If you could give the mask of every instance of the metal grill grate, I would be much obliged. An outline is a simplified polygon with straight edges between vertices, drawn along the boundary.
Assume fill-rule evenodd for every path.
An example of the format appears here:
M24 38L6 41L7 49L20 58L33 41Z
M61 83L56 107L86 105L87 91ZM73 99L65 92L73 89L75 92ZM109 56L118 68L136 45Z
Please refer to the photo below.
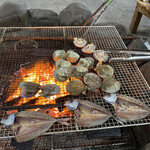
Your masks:
M52 104L48 103L45 105L39 105L39 102L34 105L36 101L37 102L44 101L44 99L29 99L25 101L27 102L22 102L20 106L17 106L19 100L21 101L23 100L17 98L5 103L5 99L10 96L21 80L20 78L16 78L9 86L8 91L6 90L10 82L14 77L14 73L17 74L21 64L24 64L30 62L35 62L27 67L32 68L34 63L40 60L49 60L51 65L54 63L52 58L52 54L55 50L60 49L68 50L72 49L80 54L81 57L90 56L92 55L88 54L81 53L81 50L75 47L72 43L73 37L81 37L83 33L86 29L86 27L79 33L79 27L61 27L53 28L49 28L0 28L1 35L0 36L0 82L1 90L5 97L0 103L0 119L5 117L7 113L12 111L10 110L23 110L41 108L42 111L53 115L49 108L53 108L57 107L57 104ZM134 62L123 62L121 63L117 63L109 64L115 69L115 78L122 83L121 89L119 93L134 97L143 102L150 107L150 89L148 85L139 70L137 66ZM86 40L90 43L92 42L97 45L97 49L118 48L126 48L115 27L91 27L91 29L86 36ZM102 129L111 128L131 126L139 125L150 124L150 117L145 118L141 120L124 123L124 125L122 125L111 118L105 123L99 126L88 128L82 128L77 125L74 121L73 117L70 112L67 112L65 117L70 119L70 126L66 126L58 123L55 123L52 128L47 131L46 134L60 133L71 132L76 132ZM82 95L77 98L84 100L90 100L102 106L108 110L113 113L113 108L102 99L103 93L100 89L100 94L90 93L90 92L86 95ZM62 90L61 95L57 98L58 106L59 110L62 111L64 101L74 98L73 96L68 96L60 97L64 94ZM0 138L7 137L14 137L13 133L8 129L4 128L1 124L0 129ZM128 57L128 55L124 54L110 54L110 57ZM22 43L18 40L23 40L27 40ZM33 72L37 72L35 69ZM48 72L52 72L49 69ZM37 41L33 42L32 40ZM38 50L37 48L38 43Z

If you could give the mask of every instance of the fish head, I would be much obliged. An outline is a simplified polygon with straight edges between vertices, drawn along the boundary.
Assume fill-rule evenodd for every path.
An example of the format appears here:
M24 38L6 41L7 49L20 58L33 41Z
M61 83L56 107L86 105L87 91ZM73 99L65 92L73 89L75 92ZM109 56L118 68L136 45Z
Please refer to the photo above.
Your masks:
M65 102L64 106L66 106L69 110L73 110L77 109L79 103L77 99L73 99L75 100L69 100Z
M4 127L8 127L13 125L15 120L15 114L13 114L15 113L11 114L6 118L8 119L2 119L0 122L2 124L6 126Z

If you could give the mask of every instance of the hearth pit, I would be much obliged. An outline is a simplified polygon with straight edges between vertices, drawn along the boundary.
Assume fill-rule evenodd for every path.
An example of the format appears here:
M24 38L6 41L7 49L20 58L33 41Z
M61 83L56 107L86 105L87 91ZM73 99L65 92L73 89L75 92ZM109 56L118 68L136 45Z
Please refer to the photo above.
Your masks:
M26 99L19 96L19 92L18 86L20 82L25 81L30 81L37 80L42 85L49 83L54 83L53 76L52 76L54 69L54 62L52 58L52 55L55 50L62 49L66 51L71 49L79 53L81 57L88 57L93 55L81 52L81 49L75 47L72 42L74 37L81 37L83 33L86 28L79 32L79 27L60 27L58 28L0 28L3 34L1 37L1 40L0 49L1 47L0 56L1 63L0 68L0 75L1 79L0 82L1 88L0 115L0 119L4 118L9 114L17 111L28 110L41 111L49 114L54 117L58 118L62 117L65 118L69 118L70 122L70 126L66 126L61 124L55 123L45 134L47 135L71 133L76 133L84 131L93 131L97 130L130 126L139 125L150 124L150 118L148 117L138 121L134 121L121 124L112 118L103 124L95 127L86 128L84 127L79 127L74 121L74 115L63 105L65 101L76 98L84 100L89 100L104 107L112 113L115 111L112 106L104 101L103 96L104 94L100 88L98 93L89 92L85 95L71 96L66 92L64 88L68 81L61 83L56 82L56 84L60 86L62 90L59 95L52 96L48 99L42 98L37 95L35 97ZM139 70L137 66L134 62L123 62L121 63L115 63L109 64L114 68L115 72L115 77L122 85L119 93L134 97L140 100L149 106L150 104L150 89L148 85ZM126 48L115 27L91 27L90 31L86 36L86 40L90 43L94 43L97 47L97 49L117 48L124 49ZM0 137L1 139L6 138L13 138L14 134L11 130L4 128L1 124ZM128 57L128 54L121 54L111 53L108 57ZM25 39L25 42L18 42L23 39ZM41 78L45 78L45 81L42 81ZM53 80L49 80L50 77ZM31 42L34 40L35 42Z

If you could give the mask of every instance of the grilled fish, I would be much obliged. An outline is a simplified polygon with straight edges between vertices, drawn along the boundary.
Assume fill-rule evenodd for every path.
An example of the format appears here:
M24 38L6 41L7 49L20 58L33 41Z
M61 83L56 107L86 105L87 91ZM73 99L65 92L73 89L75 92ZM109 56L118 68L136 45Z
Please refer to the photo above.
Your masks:
M139 101L136 99L135 98L120 94L119 95L118 93L116 102L112 104L115 110L115 115L114 113L115 117L119 120L118 121L124 122L137 120L142 119L148 116L149 114L150 116L150 108L140 101ZM106 98L105 96L104 99Z
M74 110L75 116L75 121L79 126L84 127L91 127L103 124L105 122L113 115L105 109L98 105L92 102L83 100L74 99L73 101L68 101L64 104L69 108L67 109Z
M42 134L46 132L54 123L58 121L63 123L63 119L56 119L46 114L40 112L32 111L21 111L21 112L14 113L15 117L13 124L12 125L12 121L9 121L10 123L10 127L13 131L15 133L15 137L17 142L24 142L33 139ZM5 122L9 122L8 121L4 121L4 118L3 121L0 122L5 125ZM10 117L7 118L10 120ZM7 124L8 126L8 123Z

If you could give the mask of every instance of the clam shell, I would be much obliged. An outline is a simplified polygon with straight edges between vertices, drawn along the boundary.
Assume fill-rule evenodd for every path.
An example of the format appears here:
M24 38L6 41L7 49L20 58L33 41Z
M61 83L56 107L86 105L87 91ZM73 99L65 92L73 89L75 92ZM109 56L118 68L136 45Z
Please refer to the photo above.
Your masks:
M97 50L93 52L93 57L97 60L102 62L106 62L107 61L109 57L107 53L108 52L106 52L102 50Z
M74 38L74 39L73 43L76 47L81 48L85 46L87 42L85 39L81 38Z
M23 90L28 93L36 92L40 89L40 85L36 83L32 82L21 82L19 85L19 87Z
M87 73L84 77L84 82L89 88L95 90L93 89L97 89L100 88L101 84L101 80L99 76L94 73Z
M82 52L86 53L90 53L89 54L94 52L96 48L96 46L92 43L90 44L89 44L82 48Z
M121 85L120 82L119 82L113 78L111 77L107 78L106 77L102 83L101 87L104 92L109 93L115 93L120 90Z
M78 53L74 52L73 50L69 50L68 52L67 50L66 56L66 60L70 62L70 63L74 63L78 61L79 57L80 57Z
M56 69L54 72L54 76L56 80L61 82L65 81L69 79L71 75L71 69L67 67L63 67L63 68Z
M66 55L66 52L63 50L57 50L53 53L53 57L54 61L58 61L60 59L65 59Z
M72 68L72 72L73 76L77 78L81 78L88 72L88 68L87 67L77 66L73 66Z
M66 88L67 92L71 94L72 95L76 96L81 94L85 94L86 90L86 87L83 82L82 82L78 80L74 80L70 82L66 85Z
M44 85L41 89L42 89L42 93L39 94L44 97L48 97L52 95L57 95L60 91L60 87L58 85L54 84L46 84L48 85Z
M61 59L55 62L56 69L63 68L61 67L66 67L70 68L71 67L71 63L70 62L63 59Z
M28 98L32 97L36 95L37 91L35 92L27 92L23 90L22 90L20 94L21 97L24 98Z
M91 57L85 57L84 60L85 58L88 62L88 67L87 65L88 69L93 69L94 67L94 59Z
M95 69L95 70L100 77L102 78L106 78L113 75L114 73L114 72L113 68L109 65L101 65L98 63Z
M80 58L79 62L78 63L79 66L88 67L89 65L88 60L84 58Z

